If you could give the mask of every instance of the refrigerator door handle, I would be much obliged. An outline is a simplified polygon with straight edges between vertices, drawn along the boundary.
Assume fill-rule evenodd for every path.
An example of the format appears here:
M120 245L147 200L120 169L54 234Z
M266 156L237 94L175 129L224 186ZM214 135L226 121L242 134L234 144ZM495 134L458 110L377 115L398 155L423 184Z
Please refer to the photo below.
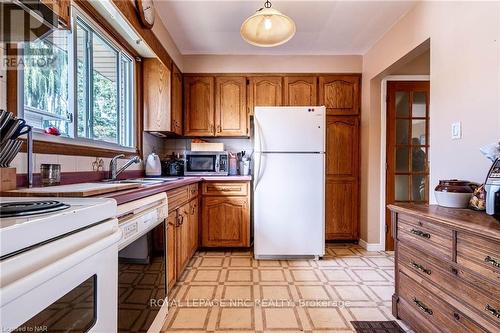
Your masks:
M254 169L256 169L256 175L255 186L254 191L256 191L262 177L261 176L261 170L262 168L264 155L262 153L258 152L259 153L256 153L254 160L257 164L258 166Z
M258 120L256 117L254 121L257 135L256 136L256 140L258 140L259 148L259 152L263 152L263 143L264 139L262 129Z

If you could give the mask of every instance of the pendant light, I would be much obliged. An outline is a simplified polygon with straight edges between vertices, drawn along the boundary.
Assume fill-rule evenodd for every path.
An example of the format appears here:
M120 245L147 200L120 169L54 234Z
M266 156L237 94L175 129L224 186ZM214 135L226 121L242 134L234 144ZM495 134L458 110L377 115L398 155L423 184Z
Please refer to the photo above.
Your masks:
M261 47L274 47L285 43L293 37L296 31L296 27L294 21L289 17L276 10L271 8L272 3L268 0L264 3L264 7L257 10L255 14L246 19L241 26L240 33L244 40L253 45Z

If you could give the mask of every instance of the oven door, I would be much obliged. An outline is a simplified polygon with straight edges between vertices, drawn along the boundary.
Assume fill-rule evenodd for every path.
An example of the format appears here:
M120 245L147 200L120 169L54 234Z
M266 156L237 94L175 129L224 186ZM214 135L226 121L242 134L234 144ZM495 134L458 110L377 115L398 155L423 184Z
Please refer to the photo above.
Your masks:
M165 302L166 296L166 283L165 230L165 222L162 222L155 227L139 237L119 251L118 258L119 265L118 286L118 332L147 332L152 325ZM128 231L124 229L124 238ZM130 227L135 224L129 223Z
M205 154L188 154L186 157L185 174L189 175L189 174L193 175L198 174L210 174L216 173L218 168L217 163L218 163L217 158L218 154L212 154L209 153Z
M121 237L121 230L117 227L117 219L112 219L92 227L48 243L1 261L0 266L1 277L0 284L0 316L2 320L2 329L8 331L31 332L115 332L117 328L117 313L116 308L117 286L117 260L118 242Z

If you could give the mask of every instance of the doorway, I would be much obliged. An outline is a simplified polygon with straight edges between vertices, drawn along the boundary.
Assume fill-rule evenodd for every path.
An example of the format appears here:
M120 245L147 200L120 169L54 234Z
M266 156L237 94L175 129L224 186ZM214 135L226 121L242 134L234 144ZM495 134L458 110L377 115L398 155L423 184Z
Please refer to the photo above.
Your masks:
M401 203L428 203L429 179L429 103L430 81L387 81L387 95L386 180L386 204ZM386 207L386 227L385 248L390 251L394 250L394 242L392 232L392 224L390 211Z

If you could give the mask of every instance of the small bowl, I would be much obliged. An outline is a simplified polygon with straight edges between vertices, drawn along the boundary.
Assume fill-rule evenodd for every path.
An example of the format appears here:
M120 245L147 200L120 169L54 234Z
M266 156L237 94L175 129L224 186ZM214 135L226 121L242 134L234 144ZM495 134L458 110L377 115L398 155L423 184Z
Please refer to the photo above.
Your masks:
M437 201L440 206L452 208L467 208L474 191L474 184L469 181L453 179L451 180L440 180L438 185L435 189L435 196Z

